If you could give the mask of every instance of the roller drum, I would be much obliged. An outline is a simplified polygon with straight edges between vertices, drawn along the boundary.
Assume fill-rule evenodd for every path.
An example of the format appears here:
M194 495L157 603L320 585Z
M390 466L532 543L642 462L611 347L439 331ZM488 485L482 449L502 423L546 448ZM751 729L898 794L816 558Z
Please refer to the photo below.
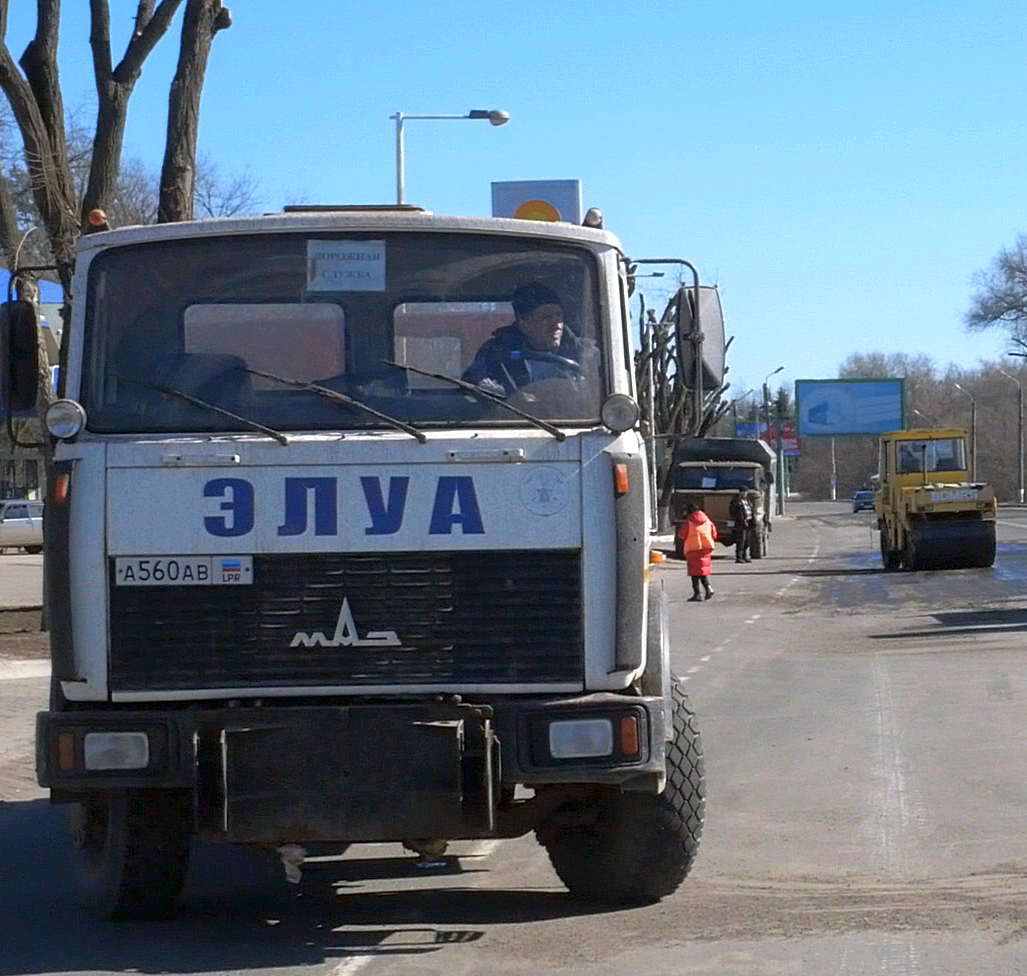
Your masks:
M996 546L994 522L977 519L929 519L913 523L907 536L903 554L903 564L907 570L929 570L975 568L989 567L994 563Z

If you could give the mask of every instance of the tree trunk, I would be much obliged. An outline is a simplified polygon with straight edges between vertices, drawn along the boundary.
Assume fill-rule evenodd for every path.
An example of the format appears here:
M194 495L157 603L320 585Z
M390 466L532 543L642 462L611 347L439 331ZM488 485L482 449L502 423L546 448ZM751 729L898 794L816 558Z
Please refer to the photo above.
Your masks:
M196 154L200 101L205 74L214 35L219 30L230 26L232 16L219 0L187 0L183 23L179 61L170 90L166 149L162 167L157 222L172 222L192 219L196 174Z

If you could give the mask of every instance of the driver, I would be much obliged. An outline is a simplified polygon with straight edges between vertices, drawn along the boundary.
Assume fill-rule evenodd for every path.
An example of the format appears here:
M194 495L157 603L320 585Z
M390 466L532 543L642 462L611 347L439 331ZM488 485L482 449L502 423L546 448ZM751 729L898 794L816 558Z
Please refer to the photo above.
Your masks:
M565 325L561 299L552 289L538 282L518 286L511 299L516 322L496 330L478 351L475 359L463 374L463 380L510 396L519 388L539 379L570 374L567 368L581 360L581 342ZM561 369L561 360L571 360Z

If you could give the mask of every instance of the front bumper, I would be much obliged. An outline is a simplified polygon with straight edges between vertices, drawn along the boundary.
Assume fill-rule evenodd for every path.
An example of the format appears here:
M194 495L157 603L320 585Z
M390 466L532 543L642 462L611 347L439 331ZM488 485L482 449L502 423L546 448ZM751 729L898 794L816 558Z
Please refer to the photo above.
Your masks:
M496 832L501 787L515 785L602 784L659 790L665 775L664 699L603 694L567 699L520 699L477 704L447 702L225 707L144 710L122 708L37 715L36 763L39 785L52 788L56 799L75 799L91 793L135 789L188 789L194 793L197 830L214 839L270 843L323 840L378 841L425 837L491 836ZM83 744L88 734L142 731L149 741L145 769L86 769ZM611 727L610 754L561 758L552 754L552 723L603 723L608 719Z

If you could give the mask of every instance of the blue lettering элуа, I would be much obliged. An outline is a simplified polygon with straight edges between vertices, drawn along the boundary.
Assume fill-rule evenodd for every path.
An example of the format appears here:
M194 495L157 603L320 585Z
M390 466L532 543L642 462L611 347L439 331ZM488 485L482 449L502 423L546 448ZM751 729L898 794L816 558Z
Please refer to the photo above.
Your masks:
M224 516L204 516L204 525L207 531L215 536L230 537L245 535L254 528L254 494L252 485L245 480L230 478L218 478L207 482L204 486L204 497L228 498L219 505L220 510L232 514L230 519Z
M397 533L401 527L404 515L408 488L410 479L406 476L398 477L394 476L389 479L388 502L384 502L381 485L381 479L377 477L361 477L360 479L372 525L364 530L366 535L388 535Z
M429 534L452 534L454 525L460 524L463 534L485 534L472 478L468 476L441 476L438 480ZM458 505L454 511L454 502Z
M308 499L310 490L314 492L314 534L320 536L337 534L337 482L335 478L285 478L285 513L284 524L277 529L279 536L299 535L306 532L308 523Z

